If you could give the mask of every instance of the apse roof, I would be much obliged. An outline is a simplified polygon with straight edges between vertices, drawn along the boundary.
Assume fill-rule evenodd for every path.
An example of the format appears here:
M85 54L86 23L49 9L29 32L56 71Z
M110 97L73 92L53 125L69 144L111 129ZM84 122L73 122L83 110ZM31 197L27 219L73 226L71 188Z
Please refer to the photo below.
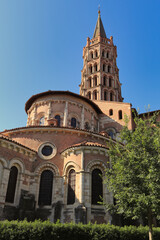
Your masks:
M102 114L102 112L100 108L93 102L89 99L78 94L68 91L53 91L49 90L49 91L44 92L34 95L26 102L25 107L25 109L26 113L29 108L30 108L34 101L38 99L39 98L51 95L63 95L72 96L82 100L87 103L91 105L95 110L97 113Z

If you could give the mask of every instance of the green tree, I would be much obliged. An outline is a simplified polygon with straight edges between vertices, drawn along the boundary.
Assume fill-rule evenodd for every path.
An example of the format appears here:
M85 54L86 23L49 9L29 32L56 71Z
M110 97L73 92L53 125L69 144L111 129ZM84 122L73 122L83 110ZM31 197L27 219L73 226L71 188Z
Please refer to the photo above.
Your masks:
M134 131L130 131L127 126L127 117L125 121L125 126L120 134L120 139L117 144L112 143L110 147L109 153L110 159L110 169L106 169L106 182L110 191L113 192L116 203L116 210L118 214L122 214L127 217L131 217L133 219L139 219L144 216L148 220L149 232L149 240L152 240L152 229L153 219L155 216L158 220L160 216L160 128L159 124L160 123L156 122L157 115L151 116L148 115L148 117L143 119L136 116L134 120L136 127ZM111 210L112 206L110 204L106 204L107 210Z

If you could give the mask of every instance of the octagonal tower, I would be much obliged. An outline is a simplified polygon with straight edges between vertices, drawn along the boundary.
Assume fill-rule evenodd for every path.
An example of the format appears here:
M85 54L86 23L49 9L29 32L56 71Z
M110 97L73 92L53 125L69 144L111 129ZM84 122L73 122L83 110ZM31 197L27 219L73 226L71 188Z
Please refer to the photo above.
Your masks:
M80 95L84 96L92 100L96 100L113 101L122 102L123 100L121 93L121 85L119 81L119 70L116 63L117 53L117 49L113 42L113 38L112 36L108 39L105 32L101 18L100 11L98 11L98 18L92 40L88 36L86 45L83 49L83 61L84 61L83 65L81 81L80 88Z

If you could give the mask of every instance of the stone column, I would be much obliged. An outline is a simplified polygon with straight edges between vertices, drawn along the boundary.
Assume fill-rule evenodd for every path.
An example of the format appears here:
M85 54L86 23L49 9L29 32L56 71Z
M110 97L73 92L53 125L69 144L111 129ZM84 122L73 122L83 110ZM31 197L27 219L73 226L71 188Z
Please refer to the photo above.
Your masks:
M63 126L66 127L67 126L68 112L68 102L66 101L64 112L64 117Z
M84 129L84 106L82 106L81 119L81 128Z
M37 124L36 123L37 111L37 106L35 105L33 112L33 125Z
M92 112L91 119L91 131L94 131L94 116Z
M10 169L6 168L3 168L3 177L2 178L0 190L1 190L0 198L0 202L3 203L5 203L5 198L6 196L8 183L9 179Z
M51 111L52 103L53 102L49 102L48 110L47 115L47 119L48 121L51 117L52 109Z
M80 196L80 203L83 204L84 202L84 149L82 149L81 152L81 165L80 180L81 191Z

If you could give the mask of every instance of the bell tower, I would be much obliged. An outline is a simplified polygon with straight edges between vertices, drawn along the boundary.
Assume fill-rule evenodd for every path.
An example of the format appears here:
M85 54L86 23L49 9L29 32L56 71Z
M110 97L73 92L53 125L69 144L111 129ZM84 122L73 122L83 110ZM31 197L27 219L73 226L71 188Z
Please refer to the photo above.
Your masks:
M122 102L123 100L121 93L121 85L119 81L119 70L116 63L117 53L117 49L113 42L113 38L112 36L108 39L105 32L101 18L100 11L99 9L98 14L98 18L92 40L88 36L86 45L83 49L83 68L81 72L82 76L81 77L80 91L80 95L84 96L92 100L96 100L113 101Z

